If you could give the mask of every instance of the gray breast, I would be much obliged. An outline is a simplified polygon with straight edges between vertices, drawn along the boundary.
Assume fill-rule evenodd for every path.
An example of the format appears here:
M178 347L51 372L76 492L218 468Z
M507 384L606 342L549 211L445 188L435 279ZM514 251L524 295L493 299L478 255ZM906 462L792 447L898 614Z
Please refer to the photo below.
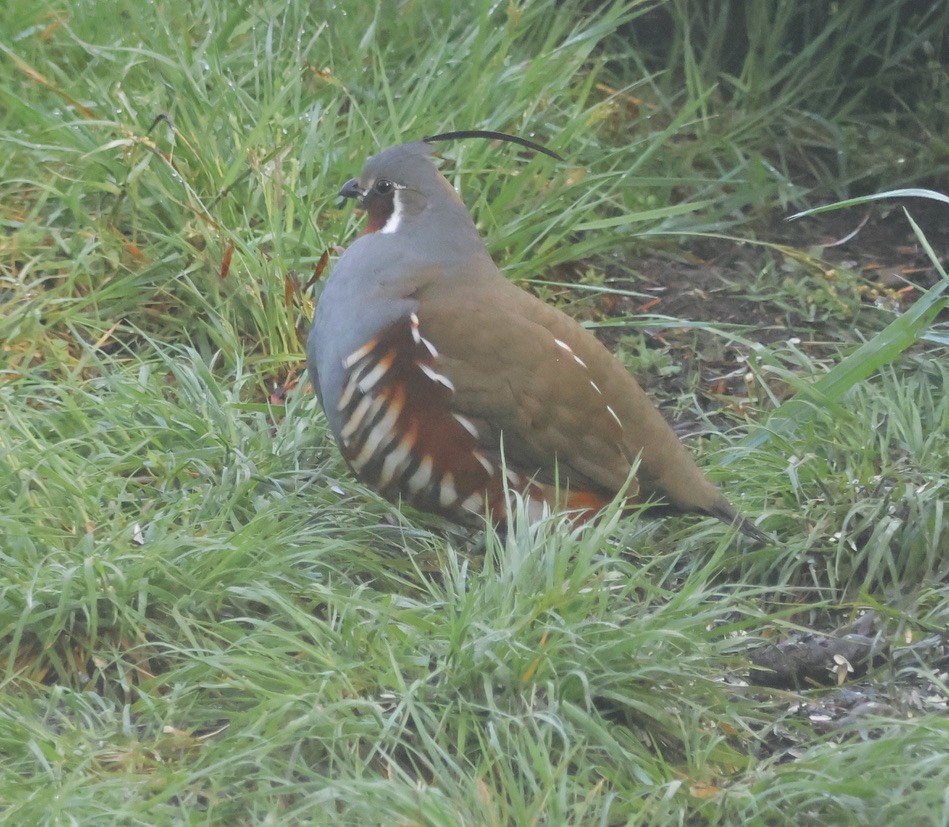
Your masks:
M321 293L307 341L307 353L309 374L332 431L338 434L341 423L337 405L343 391L346 372L344 368L345 359L395 320L406 317L417 309L417 302L406 294L413 289L406 275L416 270L404 248L390 237L373 234L360 237L346 251L336 264Z

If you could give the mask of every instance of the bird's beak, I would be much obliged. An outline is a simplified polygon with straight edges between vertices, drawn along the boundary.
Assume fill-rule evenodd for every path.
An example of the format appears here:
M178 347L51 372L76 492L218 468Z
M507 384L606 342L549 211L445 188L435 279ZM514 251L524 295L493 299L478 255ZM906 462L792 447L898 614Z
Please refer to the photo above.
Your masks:
M339 191L339 195L345 198L361 198L366 194L360 186L358 179L354 178L347 181Z

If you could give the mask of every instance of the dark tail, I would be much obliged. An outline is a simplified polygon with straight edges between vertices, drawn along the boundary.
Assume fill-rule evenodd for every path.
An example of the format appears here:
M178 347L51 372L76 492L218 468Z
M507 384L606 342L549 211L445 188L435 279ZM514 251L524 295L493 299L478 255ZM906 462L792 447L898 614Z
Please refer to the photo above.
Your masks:
M757 546L776 544L775 539L762 531L748 519L738 513L724 498L723 501L708 509L708 513L721 521L738 528L740 532L755 542Z

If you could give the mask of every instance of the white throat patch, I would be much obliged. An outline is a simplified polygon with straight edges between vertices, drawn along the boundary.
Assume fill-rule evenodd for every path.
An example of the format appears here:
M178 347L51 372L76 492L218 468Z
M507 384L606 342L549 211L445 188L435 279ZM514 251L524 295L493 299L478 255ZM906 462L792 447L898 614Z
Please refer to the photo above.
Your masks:
M403 207L401 202L400 189L402 188L397 187L392 191L393 199L393 209L392 213L384 225L379 232L386 234L390 234L396 232L401 222L403 211Z

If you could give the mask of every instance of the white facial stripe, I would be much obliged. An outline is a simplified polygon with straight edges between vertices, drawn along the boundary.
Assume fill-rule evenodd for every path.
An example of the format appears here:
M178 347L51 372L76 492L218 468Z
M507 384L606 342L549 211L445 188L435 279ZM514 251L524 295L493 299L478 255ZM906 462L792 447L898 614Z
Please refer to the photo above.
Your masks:
M390 234L396 232L401 222L403 210L399 188L395 188L392 192L393 200L393 209L392 213L380 231L383 234Z

